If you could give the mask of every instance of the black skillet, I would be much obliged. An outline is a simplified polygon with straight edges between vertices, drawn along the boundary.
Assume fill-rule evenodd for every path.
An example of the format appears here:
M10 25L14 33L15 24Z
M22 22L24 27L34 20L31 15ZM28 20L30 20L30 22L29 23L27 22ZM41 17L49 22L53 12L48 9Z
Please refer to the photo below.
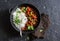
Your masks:
M30 4L19 4L21 5L17 5L16 7L13 7L9 10L10 14L10 20L11 24L15 30L17 30L19 32L21 31L14 25L13 20L13 15L12 14L16 9L21 7L22 6L28 6L34 9L37 13L36 15L38 16L38 21L35 27L34 31L27 31L29 30L25 31L22 31L22 33L24 33L27 37L26 38L28 41L29 41L34 38L37 38L33 36L32 38L31 36L32 34L30 33L33 33L39 25L40 21L40 15L38 9L34 6ZM31 39L28 40L27 38L28 37Z
M16 9L21 7L22 6L28 6L32 8L37 12L38 20L37 25L36 23L35 30L38 26L40 21L40 16L39 12L36 7L30 4L19 4L21 5L17 5L17 6L12 8L9 10L10 14L10 20L11 24L15 30L19 31L17 32L21 31L14 25L13 20L13 15L12 14ZM23 31L23 33L30 33L34 31L30 31L26 30L28 31Z

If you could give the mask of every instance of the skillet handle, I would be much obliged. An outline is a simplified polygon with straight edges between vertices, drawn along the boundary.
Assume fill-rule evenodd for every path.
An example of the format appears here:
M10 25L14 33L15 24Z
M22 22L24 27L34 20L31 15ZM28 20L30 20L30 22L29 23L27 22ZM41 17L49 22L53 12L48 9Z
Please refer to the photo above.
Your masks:
M12 6L9 10L9 13L12 13L10 12L14 9L13 8Z
M13 6L9 9L9 13L11 13L13 9L17 8L17 6Z

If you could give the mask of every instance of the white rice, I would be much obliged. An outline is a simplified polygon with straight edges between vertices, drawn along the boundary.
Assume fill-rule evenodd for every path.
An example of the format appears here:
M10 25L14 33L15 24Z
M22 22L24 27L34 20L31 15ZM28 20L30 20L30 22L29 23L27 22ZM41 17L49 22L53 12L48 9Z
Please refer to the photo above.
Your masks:
M23 13L20 8L15 9L22 12L20 14L19 12L18 16L21 21L18 26L16 23L14 23L17 28L25 27L25 25L28 20L25 14L26 13ZM13 21L14 19L15 18L17 13L16 12L15 10L13 13Z

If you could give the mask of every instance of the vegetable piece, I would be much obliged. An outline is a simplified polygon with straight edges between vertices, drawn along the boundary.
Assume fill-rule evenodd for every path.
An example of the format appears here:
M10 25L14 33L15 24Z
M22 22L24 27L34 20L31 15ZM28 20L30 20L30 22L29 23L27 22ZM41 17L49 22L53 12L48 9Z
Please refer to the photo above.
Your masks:
M31 30L30 26L28 26L28 30Z
M30 14L33 15L33 12L31 10Z
M30 20L29 23L30 25L34 25L33 24Z
M31 16L30 12L31 14L30 10L31 11L30 9L32 8L28 7L27 8L27 13L30 17Z
M33 25L32 21L30 24L31 25Z
M32 19L31 22L35 25L37 21L37 19Z
M35 27L31 26L31 29L34 30L34 28Z
M31 17L28 17L29 20L31 20Z
M29 12L29 16L31 17L32 13L32 12L33 11Z
M37 18L36 15L33 14L32 16L35 20Z
M30 12L29 11L25 12L27 13L28 16Z
M31 25L27 22L26 26L27 26Z
M35 20L33 23L34 24L36 24Z
M27 7L27 11L29 11L30 13L31 9L30 7L29 7Z

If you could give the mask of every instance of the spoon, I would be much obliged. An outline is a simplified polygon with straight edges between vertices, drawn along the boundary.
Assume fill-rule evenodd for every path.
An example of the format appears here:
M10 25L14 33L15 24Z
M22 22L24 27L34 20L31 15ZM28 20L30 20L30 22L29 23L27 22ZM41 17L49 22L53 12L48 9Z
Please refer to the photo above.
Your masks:
M20 29L20 35L22 38L22 31L20 25L18 26Z
M22 38L22 31L20 27L20 35Z

